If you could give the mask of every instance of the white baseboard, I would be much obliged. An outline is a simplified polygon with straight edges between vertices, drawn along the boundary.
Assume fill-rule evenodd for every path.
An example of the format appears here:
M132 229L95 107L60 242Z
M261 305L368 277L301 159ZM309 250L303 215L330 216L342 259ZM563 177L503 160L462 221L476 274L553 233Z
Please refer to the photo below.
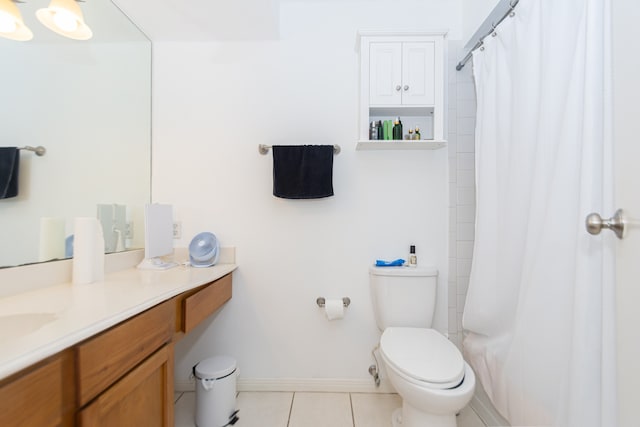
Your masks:
M376 387L373 380L340 379L302 378L239 378L236 385L239 392L246 391L301 392L333 392L356 393L396 393L393 388L387 381L382 381L380 386ZM195 384L193 381L185 382L180 382L176 381L174 385L176 391L180 392L195 391Z

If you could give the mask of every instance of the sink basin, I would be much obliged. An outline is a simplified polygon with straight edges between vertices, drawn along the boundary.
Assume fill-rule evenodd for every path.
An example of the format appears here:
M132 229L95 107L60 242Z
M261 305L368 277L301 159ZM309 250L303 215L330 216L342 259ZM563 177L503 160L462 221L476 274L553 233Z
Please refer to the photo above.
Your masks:
M57 319L59 317L54 313L23 313L19 314L5 315L0 316L0 342L5 342L9 340L18 338L22 336L27 335L36 331L45 325Z

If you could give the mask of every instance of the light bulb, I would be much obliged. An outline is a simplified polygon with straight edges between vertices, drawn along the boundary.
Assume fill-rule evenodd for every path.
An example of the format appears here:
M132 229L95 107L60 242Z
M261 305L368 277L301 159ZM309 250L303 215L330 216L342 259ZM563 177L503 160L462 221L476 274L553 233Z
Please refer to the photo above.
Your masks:
M0 33L9 34L13 33L17 29L17 25L15 21L14 17L0 10Z
M37 10L36 15L38 19L45 27L62 36L77 40L87 40L92 37L92 33L89 27L85 24L81 10L75 0L51 0L49 7ZM0 0L1 2L10 0Z
M56 25L57 26L64 31L69 32L73 32L78 28L78 24L77 19L75 15L65 10L57 10L53 16L53 20Z

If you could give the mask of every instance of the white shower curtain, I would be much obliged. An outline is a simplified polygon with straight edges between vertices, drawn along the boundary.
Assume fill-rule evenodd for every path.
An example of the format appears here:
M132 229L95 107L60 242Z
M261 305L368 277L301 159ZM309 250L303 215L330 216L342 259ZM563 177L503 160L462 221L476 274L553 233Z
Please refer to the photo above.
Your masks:
M476 233L472 270L463 319L466 336L463 343L464 352L496 408L512 425L578 427L615 427L615 380L613 234L591 236L585 232L584 219L589 212L612 214L612 188L609 86L609 0L520 0L514 17L508 18L498 27L496 37L486 37L483 50L474 52L473 66L477 92L476 155L477 198Z

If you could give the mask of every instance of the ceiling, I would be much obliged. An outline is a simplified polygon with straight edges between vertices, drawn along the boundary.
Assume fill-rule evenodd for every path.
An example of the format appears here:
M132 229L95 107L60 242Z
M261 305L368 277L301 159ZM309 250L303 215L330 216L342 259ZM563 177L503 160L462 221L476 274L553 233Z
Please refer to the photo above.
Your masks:
M232 1L208 0L114 0L153 41L218 40L266 40L278 38L279 0L236 0Z
M341 4L350 3L360 3L365 7L374 3L389 3L390 0L220 0L114 0L153 41L201 41L222 40L227 41L274 40L279 38L280 18L281 5L296 3L320 4L325 3ZM431 1L435 5L442 4L459 3L463 0L392 0L397 3L414 3L422 1Z

